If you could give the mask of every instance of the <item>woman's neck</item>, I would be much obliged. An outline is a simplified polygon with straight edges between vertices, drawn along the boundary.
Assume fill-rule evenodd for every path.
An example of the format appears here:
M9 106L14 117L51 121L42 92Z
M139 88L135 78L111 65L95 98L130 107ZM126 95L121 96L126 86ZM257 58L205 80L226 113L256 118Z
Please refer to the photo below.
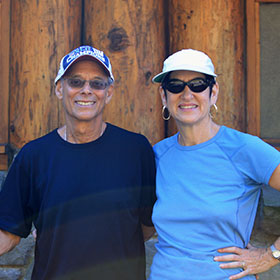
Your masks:
M179 131L178 140L179 144L183 145L184 146L191 146L199 144L207 141L214 137L216 135L220 128L220 126L215 123L211 120L208 122L203 124L195 125L178 125Z

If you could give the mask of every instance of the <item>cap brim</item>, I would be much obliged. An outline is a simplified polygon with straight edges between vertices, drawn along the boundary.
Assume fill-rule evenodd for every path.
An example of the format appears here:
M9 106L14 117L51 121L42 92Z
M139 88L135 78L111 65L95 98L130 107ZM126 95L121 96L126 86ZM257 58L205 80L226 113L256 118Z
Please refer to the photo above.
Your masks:
M170 71L165 71L167 72L162 72L158 74L152 78L152 82L157 83L161 83L162 81L169 72L172 72Z

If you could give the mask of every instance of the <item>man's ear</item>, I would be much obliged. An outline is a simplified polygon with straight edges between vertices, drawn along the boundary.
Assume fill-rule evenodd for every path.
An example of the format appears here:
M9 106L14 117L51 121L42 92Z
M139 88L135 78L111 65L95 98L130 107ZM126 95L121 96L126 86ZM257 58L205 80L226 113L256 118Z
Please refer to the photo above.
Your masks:
M110 101L113 95L114 91L114 86L112 83L107 90L106 95L105 103L108 104Z
M167 106L167 98L165 90L161 87L163 86L160 86L159 89L158 88L160 94L163 106Z
M56 85L55 90L56 96L60 99L64 98L63 97L62 89L61 80L59 80Z

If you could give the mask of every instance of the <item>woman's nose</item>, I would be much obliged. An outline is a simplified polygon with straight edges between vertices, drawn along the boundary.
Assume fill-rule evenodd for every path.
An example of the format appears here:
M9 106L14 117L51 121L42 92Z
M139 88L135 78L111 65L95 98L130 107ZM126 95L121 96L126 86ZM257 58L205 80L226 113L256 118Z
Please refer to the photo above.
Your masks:
M186 98L192 98L193 96L193 92L189 89L190 88L186 85L181 95L181 97Z

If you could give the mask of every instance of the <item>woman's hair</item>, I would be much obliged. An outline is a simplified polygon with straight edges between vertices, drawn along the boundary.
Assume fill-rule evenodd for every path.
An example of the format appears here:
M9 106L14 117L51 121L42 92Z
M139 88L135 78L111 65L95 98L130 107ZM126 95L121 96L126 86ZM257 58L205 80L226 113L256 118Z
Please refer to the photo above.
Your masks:
M209 75L205 74L206 80L208 80L210 83L209 88L210 86L210 93L209 97L211 97L213 85L216 84L216 81L214 76Z

